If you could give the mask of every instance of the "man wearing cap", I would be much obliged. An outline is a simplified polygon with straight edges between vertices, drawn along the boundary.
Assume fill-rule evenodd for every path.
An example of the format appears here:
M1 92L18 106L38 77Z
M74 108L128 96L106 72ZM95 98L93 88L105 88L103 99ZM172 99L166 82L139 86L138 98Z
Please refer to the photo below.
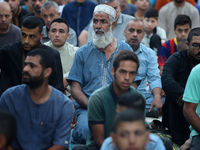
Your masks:
M127 44L113 38L112 34L112 30L114 26L115 17L116 15L115 10L111 7L107 5L99 5L95 7L93 15L93 29L92 33L93 37L93 41L89 42L80 48L76 53L74 61L67 80L71 87L72 97L76 100L73 101L75 108L74 115L77 122L72 134L73 139L72 142L84 144L86 141L89 131L88 127L87 110L88 100L93 91L99 88L111 83L113 81L113 77L111 73L112 63L113 56L119 51L124 49L132 51L131 47Z
M116 12L116 17L115 21L116 23L114 24L113 33L113 37L116 39L121 40L125 40L124 31L124 30L126 26L128 21L135 18L135 17L129 15L123 14L120 12L120 4L118 0L101 0L101 3L104 4L108 5L114 8ZM84 33L79 36L79 41L83 39L83 38L87 38L87 42L91 41L92 39L92 30L93 24L92 22L89 26L88 30L88 34L86 35L84 35ZM86 31L87 32L85 29L84 32Z

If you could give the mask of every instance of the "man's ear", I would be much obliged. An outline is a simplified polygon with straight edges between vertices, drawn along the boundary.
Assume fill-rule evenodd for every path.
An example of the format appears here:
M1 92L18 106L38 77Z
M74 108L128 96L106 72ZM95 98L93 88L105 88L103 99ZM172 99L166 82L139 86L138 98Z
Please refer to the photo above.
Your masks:
M187 40L186 43L187 47L189 47L189 42Z
M115 133L112 132L110 135L112 139L112 142L116 148L116 146Z
M111 69L111 73L113 77L115 73L114 68L113 66Z
M124 35L126 38L126 28L124 31Z
M6 137L2 134L0 134L0 149L5 149L7 144L6 141Z
M70 38L70 34L68 33L67 32L67 36L66 40L68 40Z
M112 23L112 30L115 28L116 22L116 21Z
M44 77L47 78L50 76L52 72L52 68L46 68L44 71Z
M150 131L146 131L147 133L146 144L149 142L150 138L149 139Z
M40 38L41 41L44 35L44 33L41 33Z

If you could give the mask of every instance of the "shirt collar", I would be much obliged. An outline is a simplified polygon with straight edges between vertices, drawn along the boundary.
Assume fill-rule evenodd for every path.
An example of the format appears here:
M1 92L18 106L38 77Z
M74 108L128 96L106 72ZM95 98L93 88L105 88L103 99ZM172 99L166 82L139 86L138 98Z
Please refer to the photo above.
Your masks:
M119 17L117 21L117 24L122 24L123 22L123 17L121 13L119 13Z
M134 52L137 54L141 53L142 51L141 44L140 42L138 49Z
M117 96L115 92L114 93L113 83L114 82L112 82L109 87L110 88L110 92L116 104L117 104L118 97ZM127 92L130 92L130 86L129 88Z

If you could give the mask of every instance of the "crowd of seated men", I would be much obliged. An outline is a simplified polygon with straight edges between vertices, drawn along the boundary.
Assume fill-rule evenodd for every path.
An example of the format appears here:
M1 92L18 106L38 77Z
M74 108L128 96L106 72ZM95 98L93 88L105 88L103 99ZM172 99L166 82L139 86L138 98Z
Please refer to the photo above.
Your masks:
M87 150L109 149L116 150L133 149L168 149L172 149L172 142L178 145L181 149L198 149L200 136L200 112L199 108L200 98L198 90L200 86L198 78L200 58L200 20L199 15L200 1L186 0L131 0L57 0L53 1L37 0L0 0L0 121L0 150L7 149L44 149L55 150L60 149ZM166 129L172 138L163 138L149 133L145 126L145 117L157 118L161 116L162 120L156 130ZM75 126L71 129L72 121ZM152 128L149 123L148 128Z

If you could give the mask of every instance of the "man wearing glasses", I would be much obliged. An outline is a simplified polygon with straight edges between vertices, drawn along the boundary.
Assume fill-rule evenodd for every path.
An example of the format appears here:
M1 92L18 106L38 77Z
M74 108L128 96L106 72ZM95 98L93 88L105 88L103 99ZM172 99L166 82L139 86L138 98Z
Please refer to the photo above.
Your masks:
M165 103L163 106L163 121L162 119L163 125L164 125L169 128L170 131L172 136L172 141L179 145L182 145L189 137L190 132L188 123L183 115L183 101L182 99L186 84L187 80L192 68L195 66L200 63L200 28L194 28L189 32L186 43L188 47L188 49L174 53L173 55L169 57L164 66L163 72L162 75L162 85L164 92L165 90L166 98Z

